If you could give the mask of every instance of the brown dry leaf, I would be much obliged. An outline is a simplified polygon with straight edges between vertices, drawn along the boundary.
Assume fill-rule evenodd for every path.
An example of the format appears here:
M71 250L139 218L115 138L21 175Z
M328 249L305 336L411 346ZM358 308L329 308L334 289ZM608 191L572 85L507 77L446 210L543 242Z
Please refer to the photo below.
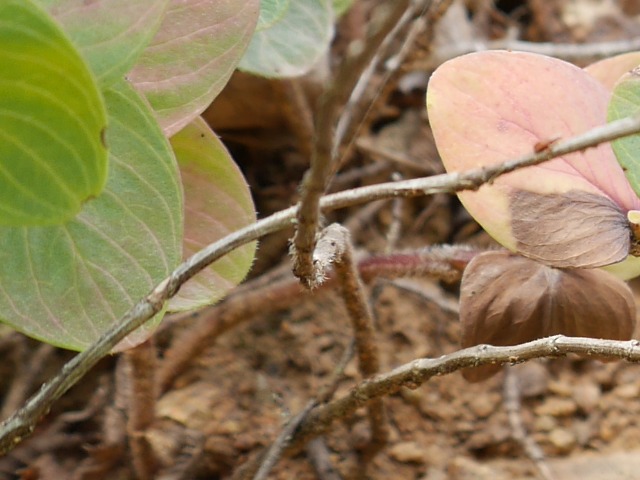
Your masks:
M460 304L460 316L462 324L462 347L468 347L480 344L513 345L548 336L559 334L574 336L625 340L631 338L635 325L635 306L631 291L625 283L607 272L594 269L581 269L563 270L549 267L523 257L505 251L484 253L475 257L466 268L462 279ZM465 378L470 381L482 381L500 370L500 366L488 365L463 371Z
M530 258L558 268L568 268L599 267L619 262L625 259L628 254L630 245L630 236L628 222L626 216L614 202L605 196L577 190L559 194L546 195L517 189L510 196L509 210L512 216L512 235L516 239L518 252Z

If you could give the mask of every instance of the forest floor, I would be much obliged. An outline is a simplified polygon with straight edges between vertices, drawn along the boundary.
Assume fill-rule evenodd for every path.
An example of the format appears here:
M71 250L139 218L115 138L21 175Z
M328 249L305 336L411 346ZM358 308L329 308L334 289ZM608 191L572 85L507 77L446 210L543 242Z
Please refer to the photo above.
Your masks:
M156 470L148 478L177 479L230 478L242 464L273 443L291 417L297 413L327 385L335 385L334 399L342 397L361 379L354 359L350 360L336 383L334 374L353 336L341 296L331 287L309 293L291 286L278 295L268 289L280 281L292 286L292 276L268 273L287 269L289 229L261 240L249 290L267 299L266 304L224 325L223 304L181 319L168 319L155 337L159 375L163 378L152 418L144 428L144 440L131 449L132 426L125 417L127 390L118 382L125 363L118 357L104 359L89 376L62 398L32 436L0 461L0 479L135 479L136 463L153 456ZM553 478L567 480L640 479L640 365L572 357L540 360L513 366L482 383L467 383L459 372L433 379L414 389L404 388L383 399L389 426L389 440L363 473L357 460L370 435L366 408L334 422L326 433L306 448L278 459L268 479L336 479L359 478L441 480L488 480ZM389 180L394 172L406 178L442 173L423 102L429 74L453 47L463 49L471 42L517 38L525 41L586 44L629 39L640 35L640 2L635 0L475 1L451 7L433 40L430 54L419 39L407 61L384 89L355 140L353 151L332 186L333 191ZM308 165L304 132L296 131L295 110L287 102L288 84L237 75L206 116L230 149L249 180L260 218L297 202L298 183ZM380 279L369 280L368 293L374 313L382 373L418 358L435 357L459 350L457 286L428 278ZM491 242L453 196L441 194L426 198L376 203L331 214L326 223L337 221L348 227L360 258L392 251L414 250L434 245L459 244L492 247ZM0 341L3 417L10 413L42 382L51 377L72 354L8 333ZM356 0L356 7L341 22L335 48L338 53L354 30L365 26L377 2ZM178 371L171 371L171 356L200 336L209 344ZM308 78L306 88L310 97L320 87L317 79Z

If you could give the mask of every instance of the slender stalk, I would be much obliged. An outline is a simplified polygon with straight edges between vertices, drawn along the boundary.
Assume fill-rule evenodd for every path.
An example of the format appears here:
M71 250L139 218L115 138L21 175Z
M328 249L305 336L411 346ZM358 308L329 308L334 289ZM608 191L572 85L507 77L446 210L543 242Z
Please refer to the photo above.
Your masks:
M298 427L290 443L289 453L297 452L311 439L326 432L334 420L350 415L374 399L393 394L403 387L415 389L433 377L449 374L465 368L491 364L515 364L538 358L573 354L600 359L622 359L632 362L640 362L640 340L621 341L573 337L558 335L514 346L496 347L488 345L481 345L461 350L436 358L417 359L388 372L363 381L351 389L349 393L328 403L317 407L311 411Z
M508 415L513 437L522 447L525 453L535 465L542 480L556 480L551 469L546 461L544 453L533 437L530 436L526 430L522 417L519 382L515 370L504 366L505 370L505 376L503 390L503 403Z
M294 273L306 287L312 288L317 285L321 275L315 268L312 257L315 248L316 236L320 213L320 200L335 169L333 151L334 129L338 111L346 102L358 81L363 70L375 55L380 45L402 16L409 4L409 0L397 0L382 26L362 43L362 50L357 54L347 58L330 85L321 97L316 122L316 133L310 168L304 176L301 186L301 199L299 208L296 213L297 227L292 243Z
M572 61L599 58L605 58L624 53L640 50L640 37L630 39L609 42L576 44L546 43L539 43L510 39L506 39L484 42L480 41L464 44L459 44L436 50L429 63L433 68L449 59L468 53L489 50L515 50L541 54Z

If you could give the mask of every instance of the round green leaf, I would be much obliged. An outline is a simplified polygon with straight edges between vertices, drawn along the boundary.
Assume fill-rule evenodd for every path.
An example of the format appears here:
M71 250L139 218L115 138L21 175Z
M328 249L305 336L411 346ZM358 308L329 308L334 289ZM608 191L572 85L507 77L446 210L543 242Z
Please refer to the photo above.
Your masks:
M197 118L171 138L171 142L179 164L185 196L185 228L183 248L185 259L208 244L217 240L234 231L254 222L256 218L254 206L245 179L222 143L201 117ZM219 260L185 284L169 303L169 310L176 311L193 309L214 303L244 279L252 264L256 246L255 242L240 247Z
M612 121L636 114L640 108L640 70L635 69L623 77L614 88L613 93L608 109L608 120ZM624 171L627 179L637 195L640 196L640 135L636 134L613 141L612 146L617 159Z
M0 228L0 312L3 321L25 334L55 345L81 351L94 341L176 266L180 259L182 234L182 195L177 166L169 145L143 99L123 80L105 92L110 124L107 135L111 166L105 191L94 201L87 203L76 218L61 226L23 228ZM159 318L129 336L118 348L126 348L144 340Z
M143 92L151 104L166 135L171 136L204 111L223 88L237 65L250 39L256 24L259 12L259 0L171 0L160 29L133 69L128 76L138 91Z
M333 24L334 20L332 0L296 0L288 3L286 11L277 15L267 15L268 18L278 19L269 26L255 33L239 66L243 70L267 77L291 77L303 75L308 72L328 49L333 35ZM274 0L261 3L261 9L270 8L272 4L282 7L281 3Z
M85 58L102 87L107 87L120 78L131 69L136 60L153 37L160 25L168 0L94 0L90 2L83 0L37 0L45 5L62 26L67 34Z
M74 217L86 201L99 195L104 187L107 175L107 154L103 138L106 125L106 116L103 103L94 80L83 60L58 26L47 14L29 0L6 0L0 3L0 225L14 226L29 225L48 225L62 223Z
M256 33L272 26L277 22L281 20L289 8L291 0L262 0L260 6L260 12L256 29Z

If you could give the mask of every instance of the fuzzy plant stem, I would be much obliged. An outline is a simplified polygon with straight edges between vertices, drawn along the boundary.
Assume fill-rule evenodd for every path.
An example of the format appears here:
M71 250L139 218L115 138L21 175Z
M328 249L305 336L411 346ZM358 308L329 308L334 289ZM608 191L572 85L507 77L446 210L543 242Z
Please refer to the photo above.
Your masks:
M157 467L157 462L145 434L155 419L156 393L156 387L155 376L157 359L155 346L153 338L125 352L120 360L125 362L125 381L127 385L125 389L128 393L127 418L126 428L132 461L136 476L140 480L153 480Z
M113 327L105 332L98 340L65 364L59 373L27 401L24 406L0 424L0 455L5 454L32 433L38 420L48 412L54 402L81 379L100 359L107 355L124 338L162 310L165 302L179 291L180 286L215 261L238 247L263 236L288 227L295 218L298 207L290 207L235 232L203 248L182 263L146 296L138 301ZM512 160L495 166L435 176L363 187L326 196L320 201L320 208L327 211L386 198L418 196L475 189L503 174L622 137L640 132L640 113L593 129L583 134L554 144L542 152L532 152L516 160Z
M333 151L334 129L338 111L343 107L358 81L361 73L375 55L381 43L403 15L409 4L409 0L397 0L382 26L362 43L360 52L347 58L325 92L321 95L315 125L316 131L310 169L305 174L301 184L301 200L299 208L296 213L297 227L292 241L293 267L294 273L307 288L314 288L319 282L321 274L314 265L312 258L315 248L316 236L320 215L320 200L328 185L329 180L335 169Z
M334 267L354 334L359 370L363 378L368 378L378 373L380 369L379 351L375 336L372 311L367 299L363 283L353 256L353 248L351 244L349 230L337 224L333 224L326 228L317 244L317 250L328 250L333 249ZM368 465L373 458L384 446L387 442L389 433L388 421L382 398L377 398L367 406L371 435L369 443L361 454L358 470L360 475L364 475ZM314 253L314 261L319 261Z

